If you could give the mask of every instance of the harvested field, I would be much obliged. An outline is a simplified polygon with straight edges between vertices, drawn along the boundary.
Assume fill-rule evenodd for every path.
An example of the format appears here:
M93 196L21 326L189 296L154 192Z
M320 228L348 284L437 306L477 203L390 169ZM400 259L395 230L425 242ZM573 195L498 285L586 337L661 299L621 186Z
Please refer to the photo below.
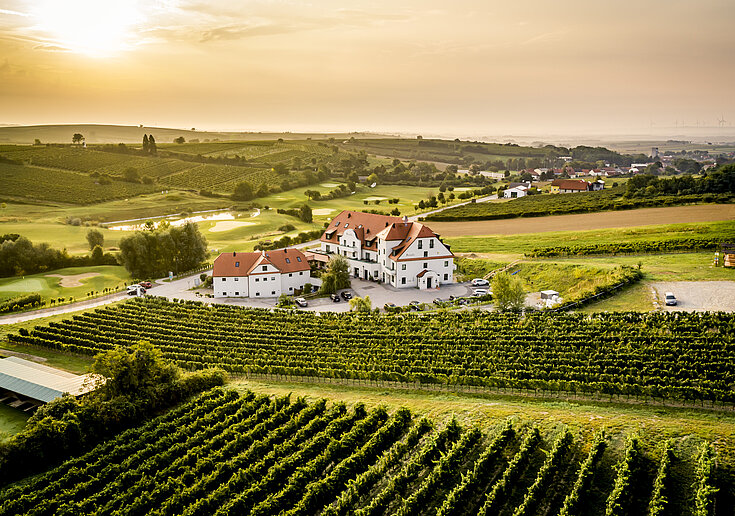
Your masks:
M46 277L56 277L61 278L59 284L62 287L68 288L73 287L79 287L83 285L81 281L89 278L98 276L101 274L93 271L89 273L85 273L74 275L48 274L47 273Z
M701 205L649 208L633 210L563 215L554 216L481 221L427 222L431 229L443 237L494 235L505 235L559 231L571 231L647 225L735 220L735 204L710 204Z

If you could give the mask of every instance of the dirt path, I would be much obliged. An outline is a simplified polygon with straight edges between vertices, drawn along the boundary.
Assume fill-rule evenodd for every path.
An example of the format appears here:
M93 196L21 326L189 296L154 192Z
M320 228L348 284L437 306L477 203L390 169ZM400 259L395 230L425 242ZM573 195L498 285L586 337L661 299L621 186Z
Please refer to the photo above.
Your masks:
M735 220L735 204L713 205L701 205L655 208L648 208L633 210L563 215L540 217L507 219L501 220L444 222L427 221L432 230L444 237L495 235L507 235L559 231L569 231L649 225L681 223L707 222L727 220Z
M720 311L735 312L735 281L679 281L677 282L655 282L650 284L657 292L660 306L666 311ZM677 299L677 306L665 306L664 297L666 292L672 292Z

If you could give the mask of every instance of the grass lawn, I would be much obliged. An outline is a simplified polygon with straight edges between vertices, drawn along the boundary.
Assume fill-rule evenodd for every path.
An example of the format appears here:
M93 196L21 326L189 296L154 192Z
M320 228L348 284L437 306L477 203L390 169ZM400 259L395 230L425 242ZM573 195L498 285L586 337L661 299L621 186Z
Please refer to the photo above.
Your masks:
M255 392L282 395L292 393L312 399L325 398L334 402L342 401L350 405L363 401L368 407L383 405L391 409L406 407L419 414L423 414L442 421L455 417L463 424L476 425L486 429L509 417L524 421L534 421L544 430L551 430L561 423L590 438L598 429L605 428L608 434L625 434L637 432L644 438L646 445L652 448L665 439L690 433L697 438L716 442L722 463L732 467L735 463L735 416L731 413L712 412L701 410L615 403L549 400L512 396L377 388L331 384L316 384L297 382L281 382L240 379L232 382L232 386L241 391L249 389Z
M74 267L55 270L22 277L0 278L0 300L11 298L32 293L39 293L44 300L73 297L78 300L84 300L90 291L100 292L105 288L112 288L123 285L131 278L123 266L93 266L89 267ZM61 286L62 280L74 282L77 286ZM95 275L86 278L79 275ZM48 275L59 275L63 277L50 276Z
M650 287L645 283L640 283L626 287L622 292L610 297L587 305L575 311L586 313L592 313L606 311L610 312L615 311L633 311L644 312L653 310L653 305Z
M0 442L4 441L21 431L25 426L26 422L30 416L29 414L22 411L0 403Z

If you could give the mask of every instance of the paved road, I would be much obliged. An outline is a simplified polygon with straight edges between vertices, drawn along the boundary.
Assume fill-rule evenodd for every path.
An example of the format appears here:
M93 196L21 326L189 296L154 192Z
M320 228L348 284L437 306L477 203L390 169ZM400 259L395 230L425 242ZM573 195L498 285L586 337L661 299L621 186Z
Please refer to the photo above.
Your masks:
M38 310L12 315L7 315L0 317L0 325L12 324L49 316L74 312L94 308L119 301L128 298L127 294L123 292L85 301L81 301L57 307Z
M448 209L454 208L472 203L474 201L468 201L460 203L449 206L446 206L438 209L411 216L409 219L411 221L415 221L422 217L430 215L441 212ZM479 203L486 202L492 200L497 200L498 198L497 193L492 195L475 199L474 202Z
M735 311L735 281L682 281L678 282L657 282L651 283L657 294L660 305L665 311L724 311L731 312ZM665 292L673 292L678 302L676 306L666 306L664 300Z

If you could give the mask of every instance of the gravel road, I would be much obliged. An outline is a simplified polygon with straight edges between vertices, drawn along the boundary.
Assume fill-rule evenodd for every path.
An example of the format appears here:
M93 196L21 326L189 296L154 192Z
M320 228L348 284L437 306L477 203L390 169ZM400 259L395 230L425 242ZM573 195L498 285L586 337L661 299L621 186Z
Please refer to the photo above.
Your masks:
M660 305L664 310L671 311L726 311L731 312L735 311L735 281L682 281L680 282L656 282L650 284L657 292ZM665 306L664 297L666 292L672 292L676 297L678 302L677 306Z

